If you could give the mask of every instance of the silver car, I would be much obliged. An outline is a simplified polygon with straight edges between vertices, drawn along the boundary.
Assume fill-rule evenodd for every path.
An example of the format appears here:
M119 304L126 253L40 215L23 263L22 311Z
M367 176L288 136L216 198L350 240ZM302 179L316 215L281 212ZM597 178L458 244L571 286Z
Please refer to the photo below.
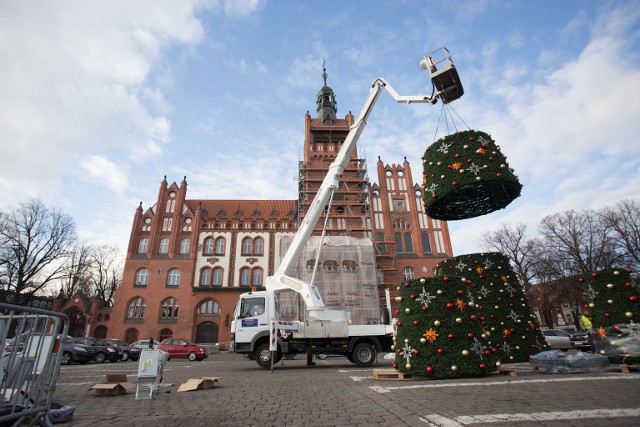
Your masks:
M544 330L542 332L547 342L552 349L556 349L566 351L572 348L571 338L571 334L565 331L554 329L550 329Z

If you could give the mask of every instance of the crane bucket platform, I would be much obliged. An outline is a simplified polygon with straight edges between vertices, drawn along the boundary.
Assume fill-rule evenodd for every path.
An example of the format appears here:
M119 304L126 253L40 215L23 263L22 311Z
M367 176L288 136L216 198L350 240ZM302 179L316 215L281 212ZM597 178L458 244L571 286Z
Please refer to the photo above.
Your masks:
M446 47L442 47L425 55L423 59L419 62L419 67L423 70L428 70L431 76L432 84L442 100L446 104L458 99L465 93L461 83L459 76L449 52Z

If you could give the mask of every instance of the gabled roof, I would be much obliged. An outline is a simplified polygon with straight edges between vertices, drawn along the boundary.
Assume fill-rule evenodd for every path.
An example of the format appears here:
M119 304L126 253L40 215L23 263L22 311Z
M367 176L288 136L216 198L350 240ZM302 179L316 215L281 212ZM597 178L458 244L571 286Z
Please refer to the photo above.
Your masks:
M229 220L228 219L253 221L258 220L274 220L289 221L297 219L297 200L186 200L185 202L192 211L196 211L200 205L208 213L206 218L210 220L221 219ZM264 213L269 212L268 218Z

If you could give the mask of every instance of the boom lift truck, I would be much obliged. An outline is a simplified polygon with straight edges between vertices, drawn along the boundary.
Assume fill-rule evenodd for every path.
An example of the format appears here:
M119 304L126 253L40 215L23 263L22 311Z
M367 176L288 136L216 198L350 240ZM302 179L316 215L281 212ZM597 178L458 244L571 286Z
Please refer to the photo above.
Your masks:
M436 104L438 97L446 104L463 96L463 89L456 69L448 51L444 46L425 55L419 63L420 69L429 71L433 88L432 95L400 96L383 78L373 81L369 96L323 181L285 255L275 274L266 278L265 291L250 292L241 294L237 303L231 325L232 338L231 350L248 356L264 368L272 368L283 356L308 353L337 353L346 355L349 361L360 366L369 366L375 362L377 352L391 351L393 328L389 321L391 309L388 297L383 320L379 324L367 325L352 325L349 321L349 312L340 310L330 310L326 308L318 289L313 283L308 283L292 276L304 248L315 226L325 209L331 202L333 194L339 187L339 182L381 90L386 89L398 103L425 103Z

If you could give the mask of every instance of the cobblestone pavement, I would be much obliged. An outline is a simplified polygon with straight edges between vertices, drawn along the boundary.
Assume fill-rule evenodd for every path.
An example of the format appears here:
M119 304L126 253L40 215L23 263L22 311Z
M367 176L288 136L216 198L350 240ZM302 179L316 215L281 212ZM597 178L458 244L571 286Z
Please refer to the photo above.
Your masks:
M120 396L96 397L91 387L98 382L104 382L106 373L125 373L133 384L136 380L138 362L126 362L65 366L61 370L53 401L76 408L71 426L319 426L510 426L625 426L640 425L640 372L622 373L612 367L606 372L592 373L550 374L534 371L527 363L511 366L516 372L516 376L496 374L480 378L453 380L414 380L394 381L373 379L373 369L390 368L391 361L380 358L375 368L360 368L343 358L318 359L316 366L306 368L304 357L279 363L273 372L261 368L254 362L235 354L213 353L208 359L200 362L173 359L167 363L161 387L151 400L135 400L135 391ZM219 381L214 388L189 392L177 392L179 386L189 379L201 376L219 376Z

